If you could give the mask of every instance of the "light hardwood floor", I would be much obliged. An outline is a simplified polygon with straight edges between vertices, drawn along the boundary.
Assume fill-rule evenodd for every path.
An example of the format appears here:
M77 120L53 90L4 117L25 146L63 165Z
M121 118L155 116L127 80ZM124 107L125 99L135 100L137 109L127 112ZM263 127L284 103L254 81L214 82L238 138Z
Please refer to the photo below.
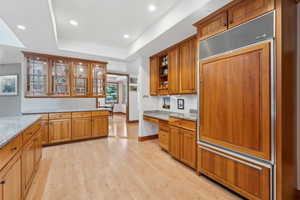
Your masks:
M112 115L114 116L110 116L109 121L109 136L114 137L124 138L131 139L138 139L138 123L127 123L126 120L126 115L116 114Z
M198 176L195 172L171 158L168 154L164 152L159 148L157 140L142 142L131 140L110 137L108 138L94 140L61 145L44 148L43 159L40 168L29 192L27 200L149 200L236 200L240 198L204 177Z

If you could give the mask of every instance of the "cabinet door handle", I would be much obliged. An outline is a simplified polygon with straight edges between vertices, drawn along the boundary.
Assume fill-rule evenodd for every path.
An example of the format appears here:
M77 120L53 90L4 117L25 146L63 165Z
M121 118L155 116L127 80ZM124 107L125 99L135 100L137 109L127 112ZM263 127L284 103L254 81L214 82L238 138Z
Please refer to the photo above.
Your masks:
M4 180L0 182L1 185L5 184L5 180Z

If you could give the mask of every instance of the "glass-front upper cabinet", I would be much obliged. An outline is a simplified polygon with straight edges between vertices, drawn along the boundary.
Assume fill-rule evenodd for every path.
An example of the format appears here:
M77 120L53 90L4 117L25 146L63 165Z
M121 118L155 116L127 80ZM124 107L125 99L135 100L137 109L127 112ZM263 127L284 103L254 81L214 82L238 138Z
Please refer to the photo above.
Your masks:
M89 77L90 71L89 64L84 62L73 62L72 71L72 96L89 96Z
M68 60L58 59L52 59L51 66L51 81L50 79L51 85L51 92L53 96L70 96L70 66L71 66Z
M26 97L41 97L48 96L49 92L48 87L49 86L48 81L49 60L45 57L36 56L32 55L25 55L26 60L27 64L26 81Z
M105 91L106 73L106 65L104 64L97 63L93 63L91 64L92 76L92 96L103 97L105 96Z

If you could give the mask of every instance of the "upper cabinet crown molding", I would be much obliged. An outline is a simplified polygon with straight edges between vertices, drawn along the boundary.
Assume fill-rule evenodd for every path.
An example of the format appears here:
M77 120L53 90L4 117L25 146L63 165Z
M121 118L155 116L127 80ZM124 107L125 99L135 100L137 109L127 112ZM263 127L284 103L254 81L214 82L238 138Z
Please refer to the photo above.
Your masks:
M107 62L89 60L51 55L28 52L23 52L26 59L26 68L27 72L26 77L26 92L25 97L32 98L51 97L55 98L72 97L105 97L106 74Z

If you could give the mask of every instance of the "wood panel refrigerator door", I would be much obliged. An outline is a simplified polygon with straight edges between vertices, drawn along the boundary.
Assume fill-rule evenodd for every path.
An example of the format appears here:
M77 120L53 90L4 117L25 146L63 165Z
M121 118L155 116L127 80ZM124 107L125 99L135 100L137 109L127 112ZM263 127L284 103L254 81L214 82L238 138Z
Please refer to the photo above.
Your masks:
M74 140L81 139L90 138L92 134L91 129L91 119L90 117L88 118L76 118L72 119L72 139Z
M9 170L5 176L4 178L3 191L2 195L1 195L0 199L7 200L21 200L22 195L21 194L21 161L22 160L18 159Z
M213 143L234 150L268 160L270 160L271 156L270 109L270 44L266 43L239 50L229 54L206 60L201 63L201 77L202 81L201 86L201 140Z
M168 67L169 73L168 71L169 80L168 91L169 89L169 94L178 94L179 92L180 87L179 70L179 48L174 48L168 53L169 65L169 69Z
M158 78L159 74L158 69L159 71L158 66L158 57L154 57L150 58L150 95L154 96L157 95L158 95Z
M55 143L69 141L71 140L71 119L62 119L60 120L50 120L49 125L49 142L50 144Z
M175 158L179 160L180 160L181 156L181 137L180 128L174 127L175 126L170 126L170 141L169 150L171 155Z
M189 94L196 93L196 39L192 39L183 43L180 47L180 93L183 94Z
M93 137L97 137L108 136L108 116L101 116L97 117L93 117L92 122L92 135Z

